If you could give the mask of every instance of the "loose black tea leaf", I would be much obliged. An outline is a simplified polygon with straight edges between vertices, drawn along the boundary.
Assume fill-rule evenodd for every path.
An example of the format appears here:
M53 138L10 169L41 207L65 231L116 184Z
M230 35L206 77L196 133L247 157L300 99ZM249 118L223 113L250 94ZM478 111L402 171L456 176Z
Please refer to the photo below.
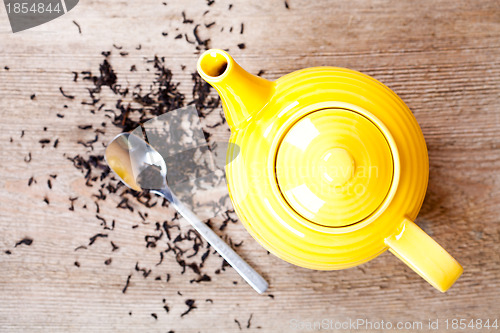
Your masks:
M193 44L195 44L195 42L190 40L189 39L187 35L188 34L184 34L185 39L188 43Z
M253 315L254 314L250 314L250 316L247 322L247 324L246 328L249 329L251 326L251 322Z
M182 318L183 317L193 310L193 309L198 308L193 304L195 304L195 300L191 299L187 299L185 302L185 303L188 307L188 309L183 313L182 313L180 317Z
M70 95L69 95L64 92L62 87L59 87L59 90L63 96L69 99L74 99L75 97L76 96Z
M91 237L89 241L89 246L93 245L98 238L106 238L109 236L106 234L98 233L100 234L97 234Z
M143 277L146 278L149 276L152 271L151 269L143 268L139 267L139 263L137 262L135 266L135 271L140 272L142 272Z
M190 283L197 282L195 283L206 282L210 282L211 280L210 276L206 275L208 274L203 274L202 276L196 279L194 279L190 280Z
M112 252L113 252L119 249L119 245L118 247L112 240L110 243L112 247Z
M78 29L79 34L82 34L82 31L80 26L77 22L73 20L72 23L73 21L73 23Z
M69 199L71 204L69 208L70 211L74 211L74 201L75 201L79 198L77 197L74 198L70 197Z
M33 242L33 239L27 237L19 241L15 244L15 248L16 247L20 245L24 245L31 246Z
M101 226L105 227L106 226L107 226L106 220L102 217L96 214L97 215L95 215L97 219L101 221Z
M158 266L161 265L162 261L163 263L164 256L163 252L160 252L160 258L159 262L154 266Z
M124 287L122 290L122 293L126 293L127 288L128 289L130 282L130 278L131 280L132 275L128 275L125 286Z
M183 20L182 23L187 24L192 24L194 21L190 19L188 19L187 20L186 15L184 11L182 12L182 16Z

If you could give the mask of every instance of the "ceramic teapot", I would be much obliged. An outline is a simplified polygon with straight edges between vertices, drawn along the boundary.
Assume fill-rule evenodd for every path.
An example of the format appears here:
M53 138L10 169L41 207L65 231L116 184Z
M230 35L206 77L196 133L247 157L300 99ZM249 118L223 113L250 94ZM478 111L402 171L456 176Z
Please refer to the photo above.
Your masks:
M438 290L445 292L464 271L458 262L413 222L421 208L428 182L428 156L425 141L419 125L410 110L398 96L382 83L364 74L348 69L332 67L316 67L299 70L284 76L273 82L246 72L224 51L212 48L201 55L197 67L200 76L216 89L220 96L231 134L227 157L226 176L230 196L236 212L249 233L270 252L295 265L318 270L336 270L356 266L376 257L388 249Z

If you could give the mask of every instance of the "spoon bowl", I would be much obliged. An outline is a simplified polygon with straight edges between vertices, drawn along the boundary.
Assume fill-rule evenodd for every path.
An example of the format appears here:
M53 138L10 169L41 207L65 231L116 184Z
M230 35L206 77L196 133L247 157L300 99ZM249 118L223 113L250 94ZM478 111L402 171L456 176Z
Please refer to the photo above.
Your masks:
M146 190L162 189L166 184L167 167L163 158L153 147L143 140L132 134L126 133L121 133L114 138L107 147L105 154L105 159L112 170L118 175L120 179L126 186L137 191Z

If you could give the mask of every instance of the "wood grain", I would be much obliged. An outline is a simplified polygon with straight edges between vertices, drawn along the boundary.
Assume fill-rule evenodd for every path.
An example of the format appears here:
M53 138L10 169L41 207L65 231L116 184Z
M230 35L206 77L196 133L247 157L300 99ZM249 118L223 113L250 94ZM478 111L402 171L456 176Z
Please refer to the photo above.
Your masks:
M288 1L288 10L282 1L257 1L236 3L228 10L230 2L217 0L211 7L201 0L177 1L117 1L81 1L72 11L58 19L28 31L11 34L4 8L0 9L0 110L2 122L0 160L0 330L5 331L119 331L232 332L242 330L270 332L290 332L290 320L311 321L325 318L342 321L366 318L375 321L422 321L426 325L429 319L464 318L498 319L500 290L500 9L499 1L365 1ZM258 296L230 268L206 284L190 284L171 257L159 269L158 274L171 273L171 281L164 284L134 276L125 295L121 291L138 258L145 265L154 266L158 258L144 247L143 230L135 231L130 227L138 222L136 216L115 208L119 199L111 196L101 208L104 217L118 221L113 237L121 249L111 254L108 243L97 241L92 251L74 252L75 247L86 243L98 228L94 210L81 208L85 204L92 205L91 194L81 175L66 158L83 150L76 142L87 135L75 127L83 123L101 123L99 117L89 117L88 107L60 96L59 87L76 96L85 96L85 87L73 83L71 71L97 70L104 51L112 50L115 43L130 53L122 58L114 49L111 61L121 81L151 83L152 73L145 70L144 59L164 55L182 91L190 97L197 53L184 39L173 39L179 33L192 33L193 25L182 24L182 12L199 23L217 22L212 28L199 31L212 47L227 48L239 63L254 74L263 69L265 78L275 79L291 71L309 66L330 65L352 68L374 76L399 94L416 116L427 140L430 160L429 189L417 223L449 251L464 267L464 274L446 294L439 293L388 252L357 268L330 272L306 270L283 262L263 250L237 222L219 233L245 242L237 251L270 281L269 295ZM152 220L170 218L174 213L171 209L156 207L149 211ZM47 137L60 139L59 148L41 148L38 140ZM197 310L180 319L187 298L196 299ZM68 211L68 196L78 196L75 212ZM52 171L59 174L50 191L45 184ZM33 237L33 245L13 247L23 237ZM221 126L213 135L227 139L227 128ZM172 306L168 314L162 310L162 297ZM100 95L111 103L115 97L107 90ZM109 128L104 139L111 139L119 130ZM26 184L32 175L38 182L30 187ZM30 151L32 163L23 162ZM207 265L220 265L215 257ZM244 33L239 35L240 23L244 22ZM109 266L103 262L111 256L113 261ZM66 114L64 119L56 118L58 112ZM81 25L81 35L72 20ZM189 228L187 222L181 221L181 228ZM128 71L136 63L138 72ZM237 47L237 43L245 43L244 50ZM50 205L42 201L47 195ZM159 314L156 321L150 313Z

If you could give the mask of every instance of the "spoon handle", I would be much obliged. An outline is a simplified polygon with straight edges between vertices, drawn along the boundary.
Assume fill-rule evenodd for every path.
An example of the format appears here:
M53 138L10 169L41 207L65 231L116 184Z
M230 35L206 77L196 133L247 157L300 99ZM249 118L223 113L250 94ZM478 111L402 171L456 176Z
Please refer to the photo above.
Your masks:
M176 209L195 229L239 274L251 286L260 294L266 291L268 287L268 284L265 279L261 276L228 245L210 228L203 222L189 209L169 190L163 191L156 191L156 193L160 194L170 201Z

